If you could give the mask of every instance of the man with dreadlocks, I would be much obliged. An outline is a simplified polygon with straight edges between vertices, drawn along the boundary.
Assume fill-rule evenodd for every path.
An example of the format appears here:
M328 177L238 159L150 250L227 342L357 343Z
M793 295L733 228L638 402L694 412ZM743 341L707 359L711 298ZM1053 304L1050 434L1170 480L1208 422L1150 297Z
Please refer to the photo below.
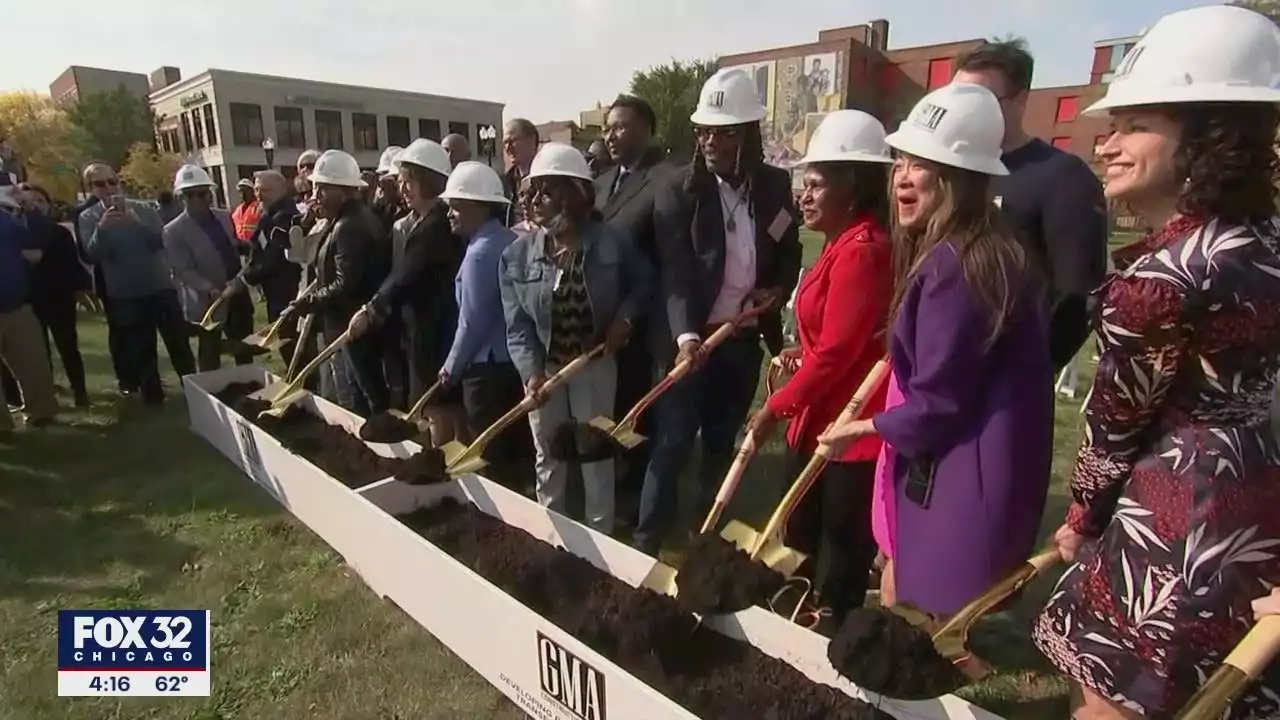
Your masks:
M781 305L797 282L802 254L789 172L764 164L760 122L767 114L752 79L740 69L720 70L703 85L697 109L690 118L698 139L694 157L684 172L675 172L657 192L654 203L655 235L661 269L661 310L652 322L667 321L671 343L667 358L656 358L663 374L685 358L701 369L661 396L653 411L656 432L642 492L640 515L635 540L640 550L655 555L677 512L677 482L694 439L701 430L702 442L697 518L707 513L717 487L731 463L736 438L750 410L758 384L763 355L761 339L775 355L782 349ZM748 321L728 340L714 349L702 349L702 339L745 309L762 305L772 306L758 321Z

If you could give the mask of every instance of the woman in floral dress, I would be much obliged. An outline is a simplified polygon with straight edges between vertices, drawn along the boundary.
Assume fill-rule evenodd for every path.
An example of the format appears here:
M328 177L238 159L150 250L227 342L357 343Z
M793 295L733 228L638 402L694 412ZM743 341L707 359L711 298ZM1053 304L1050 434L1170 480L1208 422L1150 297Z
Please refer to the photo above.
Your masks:
M1109 198L1125 202L1156 231L1114 254L1116 270L1097 294L1101 308L1095 324L1102 358L1085 412L1086 434L1072 478L1073 502L1054 540L1070 565L1035 624L1033 638L1044 654L1075 682L1073 718L1172 717L1248 631L1254 618L1250 604L1280 582L1280 454L1268 414L1280 361L1280 230L1275 219L1277 158L1274 148L1280 99L1280 31L1265 17L1236 7L1214 6L1175 13L1162 19L1126 57L1104 99L1086 112L1110 114L1114 130L1101 150ZM1280 678L1264 679L1229 712L1231 718L1280 718Z

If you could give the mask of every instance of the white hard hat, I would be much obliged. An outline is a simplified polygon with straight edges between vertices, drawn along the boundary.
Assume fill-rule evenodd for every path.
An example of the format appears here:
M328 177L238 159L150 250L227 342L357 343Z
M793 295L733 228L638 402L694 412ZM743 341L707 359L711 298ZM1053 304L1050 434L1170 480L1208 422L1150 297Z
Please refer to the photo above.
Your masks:
M415 140L395 158L393 165L398 168L402 164L406 163L422 167L447 177L451 173L452 165L447 152L439 143L423 137Z
M907 119L902 122L897 131L887 137L886 142L890 147L908 154L945 165L989 175L1007 175L1008 171L1001 160L1004 123L998 99L988 89L975 84L954 82L926 94L913 108Z
M206 170L196 165L187 164L180 167L175 176L174 185L174 192L179 193L189 189L205 187L210 188L216 187Z
M254 189L254 181L250 179L246 178L241 178L237 183L236 187L241 188Z
M539 149L531 164L526 180L544 176L560 176L581 179L589 182L593 181L587 161L580 151L567 144L555 142L547 142Z
M404 149L399 146L393 145L386 148L381 155L376 170L377 174L383 174L393 172L395 168L394 162Z
M354 157L343 151L330 149L322 153L316 161L315 167L309 178L311 183L348 187L362 188L366 186L358 164Z
M767 110L760 99L756 84L746 72L739 68L719 70L704 83L699 98L698 105L689 120L696 126L730 126L758 122L766 117Z
M850 109L830 112L824 117L808 143L805 155L796 165L826 162L856 162L891 163L890 150L885 141L886 133L882 124L874 117L864 112Z
M495 170L487 164L475 161L465 161L458 164L448 178L445 189L440 197L446 200L467 200L479 202L509 204L510 200L505 195L501 179Z
M320 151L313 149L309 149L302 152L299 156L297 163L298 166L309 163L314 164L318 159L320 155Z
M1247 9L1226 5L1214 5L1185 10L1164 16L1126 54L1103 98L1085 110L1085 114L1098 115L1115 108L1162 104L1209 102L1239 102L1280 103L1280 29L1267 17Z

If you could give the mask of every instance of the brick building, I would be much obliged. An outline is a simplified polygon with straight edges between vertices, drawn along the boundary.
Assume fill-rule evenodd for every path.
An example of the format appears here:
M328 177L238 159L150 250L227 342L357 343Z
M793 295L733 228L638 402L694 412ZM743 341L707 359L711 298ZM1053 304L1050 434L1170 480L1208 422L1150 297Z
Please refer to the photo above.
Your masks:
M754 78L768 113L763 124L767 159L782 166L801 157L812 133L827 111L845 108L861 109L878 117L890 130L897 126L924 93L951 81L957 59L983 42L981 38L917 47L888 49L889 22L876 20L862 25L819 31L817 42L721 57L719 67L740 67ZM1095 42L1093 63L1087 84L1032 89L1024 124L1029 133L1077 155L1094 166L1095 147L1105 138L1107 121L1079 116L1080 111L1101 96L1122 56L1137 39L1132 37Z

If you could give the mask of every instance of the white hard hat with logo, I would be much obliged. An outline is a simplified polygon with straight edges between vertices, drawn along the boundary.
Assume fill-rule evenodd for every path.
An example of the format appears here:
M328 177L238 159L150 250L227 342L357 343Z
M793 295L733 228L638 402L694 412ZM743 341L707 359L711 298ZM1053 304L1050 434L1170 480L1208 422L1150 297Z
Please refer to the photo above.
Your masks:
M1004 123L998 99L988 89L975 84L954 82L927 94L918 102L896 131L886 138L886 143L892 148L917 157L945 165L989 175L1007 175L1008 171L1001 160Z
M805 155L796 165L829 162L854 162L891 163L890 150L885 141L886 133L882 124L874 117L862 111L848 109L830 112L824 117L808 143Z
M690 117L692 124L700 126L730 126L758 122L766 117L768 111L760 99L756 84L746 72L739 68L719 70L703 84L696 109Z
M589 182L593 181L587 161L580 151L567 144L555 142L547 142L540 148L531 163L529 173L525 179L529 180L534 178L548 176L557 176L575 178Z
M447 151L438 143L432 140L424 138L420 138L415 140L396 157L393 164L397 168L401 165L406 163L422 167L444 176L449 177L452 167Z
M376 170L377 174L384 174L392 172L395 170L394 162L399 155L405 149L399 146L393 145L386 148L381 155Z
M330 149L320 155L309 178L311 183L346 187L361 188L366 186L358 164L354 157L343 151Z
M446 200L466 200L478 202L507 204L511 201L506 197L501 179L495 170L487 164L475 161L465 161L458 164L448 178L444 192L439 196Z
M1280 29L1267 17L1247 9L1228 5L1213 5L1176 12L1163 17L1132 47L1118 66L1104 97L1085 110L1085 114L1098 115L1115 108L1163 104L1217 102L1280 103Z
M174 185L174 192L180 193L189 189L200 188L212 188L216 186L206 170L196 165L187 164L180 167L175 176Z

